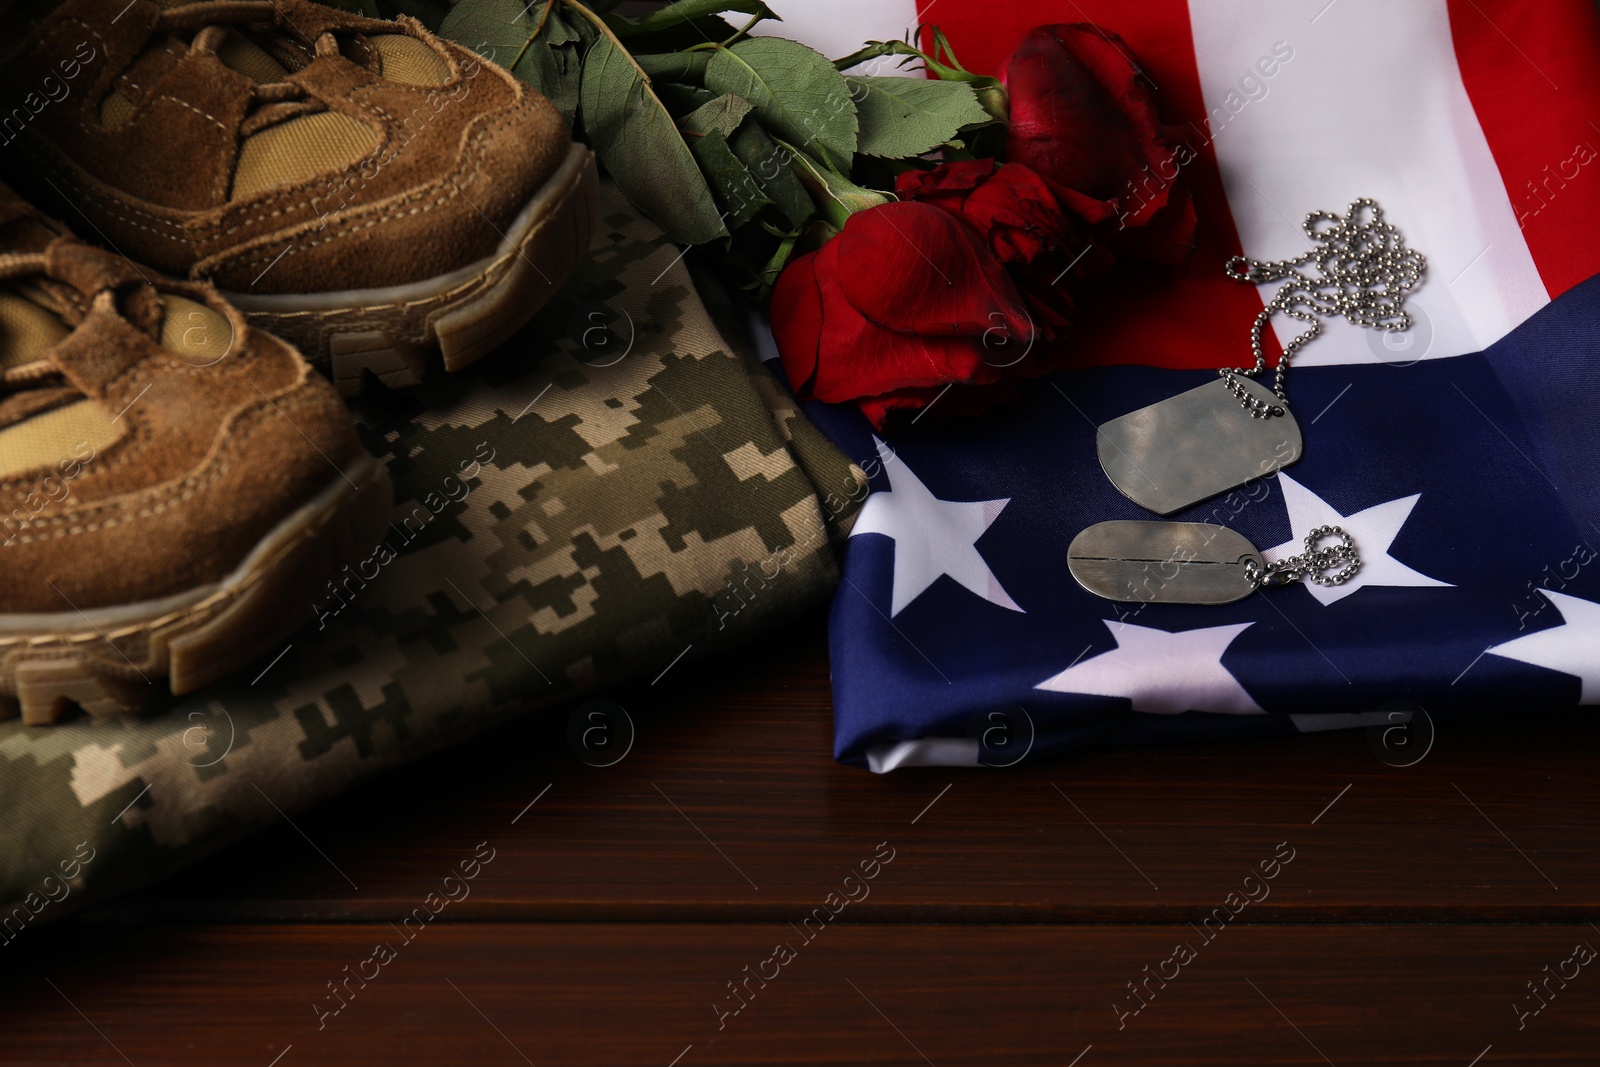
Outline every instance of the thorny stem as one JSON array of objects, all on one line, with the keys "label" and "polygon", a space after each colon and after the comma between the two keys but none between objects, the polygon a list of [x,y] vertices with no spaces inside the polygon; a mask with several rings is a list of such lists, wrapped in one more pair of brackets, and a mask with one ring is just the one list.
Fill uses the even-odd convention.
[{"label": "thorny stem", "polygon": [[682,51],[689,52],[715,50],[724,50],[748,36],[751,29],[760,22],[765,20],[768,16],[758,12],[742,27],[731,36],[722,42],[715,42],[709,41],[686,48]]}]

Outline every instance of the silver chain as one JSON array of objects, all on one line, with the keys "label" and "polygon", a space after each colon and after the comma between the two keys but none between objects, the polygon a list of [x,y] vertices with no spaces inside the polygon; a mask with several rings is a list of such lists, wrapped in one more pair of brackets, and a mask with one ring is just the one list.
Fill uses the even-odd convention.
[{"label": "silver chain", "polygon": [[[1218,372],[1253,418],[1262,419],[1285,415],[1284,379],[1291,359],[1306,344],[1322,332],[1322,318],[1341,316],[1358,326],[1392,332],[1408,330],[1414,321],[1403,305],[1407,294],[1419,284],[1426,270],[1426,257],[1405,245],[1397,228],[1384,220],[1381,208],[1371,197],[1355,200],[1344,217],[1329,211],[1309,212],[1302,229],[1317,245],[1296,258],[1267,262],[1242,256],[1231,257],[1224,269],[1235,280],[1257,283],[1288,279],[1254,321],[1250,337],[1256,365],[1252,368],[1224,368]],[[1273,389],[1279,404],[1269,404],[1249,394],[1239,382],[1238,375],[1259,376],[1267,365],[1261,335],[1274,311],[1308,324],[1310,328],[1285,345],[1277,366]],[[1311,278],[1297,269],[1314,263],[1321,277]],[[1362,208],[1370,211],[1370,218],[1361,219]]]},{"label": "silver chain", "polygon": [[[1302,578],[1321,586],[1339,586],[1350,580],[1360,568],[1361,562],[1352,538],[1342,527],[1327,525],[1312,530],[1304,540],[1305,551],[1300,555],[1267,563],[1263,569],[1253,559],[1245,562],[1246,576],[1258,587],[1284,585]],[[1327,548],[1319,548],[1318,543],[1328,537],[1336,538],[1341,542]]]}]

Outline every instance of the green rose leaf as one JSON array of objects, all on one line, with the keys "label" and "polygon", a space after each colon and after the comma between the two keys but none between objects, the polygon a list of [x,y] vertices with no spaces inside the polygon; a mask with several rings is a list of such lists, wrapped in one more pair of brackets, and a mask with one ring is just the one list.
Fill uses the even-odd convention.
[{"label": "green rose leaf", "polygon": [[729,230],[735,230],[749,222],[761,208],[772,203],[759,183],[734,153],[722,131],[713,129],[691,140],[691,150],[717,195],[718,200],[726,210],[726,225]]},{"label": "green rose leaf", "polygon": [[[510,0],[465,0],[453,7],[441,24],[441,35],[475,50],[487,58],[510,68],[532,34],[545,5],[542,1],[530,6]],[[348,0],[341,0],[340,6],[349,6]]]},{"label": "green rose leaf", "polygon": [[851,77],[846,78],[859,114],[859,142],[856,150],[864,155],[893,159],[918,156],[952,140],[961,128],[991,120],[971,86],[961,82],[895,77]]},{"label": "green rose leaf", "polygon": [[703,84],[705,73],[712,54],[707,51],[693,52],[679,52],[657,55],[639,55],[634,58],[653,80],[660,81],[682,82],[697,86]]},{"label": "green rose leaf", "polygon": [[744,124],[730,140],[731,147],[748,171],[756,177],[766,195],[793,230],[798,231],[816,214],[816,207],[801,181],[790,168],[791,151],[776,144],[757,123],[750,122]]},{"label": "green rose leaf", "polygon": [[580,105],[587,139],[627,198],[659,224],[674,241],[691,244],[704,243],[727,234],[710,189],[694,157],[661,101],[626,53],[605,37],[598,37],[589,50],[584,63]]},{"label": "green rose leaf", "polygon": [[652,83],[659,97],[674,116],[682,117],[717,98],[715,94],[700,87],[659,80],[652,76]]},{"label": "green rose leaf", "polygon": [[819,207],[823,218],[841,230],[852,213],[890,202],[891,196],[858,185],[806,154],[780,141],[779,145],[789,151],[791,167]]},{"label": "green rose leaf", "polygon": [[539,89],[559,110],[570,126],[577,119],[583,51],[595,33],[581,20],[572,20],[560,9],[546,13],[546,2],[529,5],[517,0],[463,0],[452,8],[440,27],[440,35],[469,47],[511,70],[514,75]]},{"label": "green rose leaf", "polygon": [[836,167],[848,168],[855,152],[858,125],[856,108],[845,80],[825,57],[801,44],[781,38],[768,37],[745,40],[714,53],[706,69],[705,86],[716,93],[733,93],[751,102],[762,125],[781,138],[803,146]]},{"label": "green rose leaf", "polygon": [[680,128],[685,135],[702,136],[712,132],[718,133],[725,139],[731,136],[752,109],[752,105],[741,97],[728,93],[718,97],[699,107],[680,121]]},{"label": "green rose leaf", "polygon": [[737,229],[751,220],[761,208],[772,203],[759,183],[735,154],[728,141],[752,110],[752,104],[733,94],[724,94],[703,104],[679,121],[679,128],[685,136],[696,159],[726,213],[725,224],[730,231]]}]

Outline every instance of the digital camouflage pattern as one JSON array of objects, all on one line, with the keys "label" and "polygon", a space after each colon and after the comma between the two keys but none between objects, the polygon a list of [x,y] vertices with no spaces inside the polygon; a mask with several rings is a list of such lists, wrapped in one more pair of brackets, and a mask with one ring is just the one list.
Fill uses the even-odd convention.
[{"label": "digital camouflage pattern", "polygon": [[516,714],[603,686],[659,674],[691,645],[690,659],[737,643],[827,596],[839,578],[833,547],[866,491],[864,476],[804,418],[743,342],[732,348],[699,297],[676,247],[607,186],[590,259],[533,323],[499,352],[457,377],[439,373],[418,390],[365,396],[355,406],[366,446],[390,465],[397,507],[388,540],[367,550],[334,589],[307,590],[306,622],[277,661],[259,663],[234,679],[135,718],[95,723],[84,716],[48,729],[0,723],[0,901],[0,946],[29,925],[163,876],[219,845]]}]

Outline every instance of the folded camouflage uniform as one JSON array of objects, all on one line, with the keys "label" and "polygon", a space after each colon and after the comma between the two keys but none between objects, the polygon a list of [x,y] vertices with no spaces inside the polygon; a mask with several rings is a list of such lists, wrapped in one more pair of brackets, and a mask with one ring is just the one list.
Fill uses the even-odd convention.
[{"label": "folded camouflage uniform", "polygon": [[98,722],[82,718],[46,730],[0,722],[0,902],[0,944],[34,923],[165,875],[220,844],[293,812],[530,708],[660,671],[691,645],[693,658],[733,644],[827,597],[838,576],[831,543],[865,492],[864,477],[806,421],[746,347],[734,350],[713,323],[673,245],[607,187],[590,260],[527,330],[464,375],[435,374],[421,390],[366,396],[356,410],[367,449],[389,463],[397,507],[388,535],[330,587],[307,591],[306,625],[272,661],[143,716]]}]

